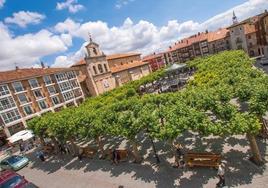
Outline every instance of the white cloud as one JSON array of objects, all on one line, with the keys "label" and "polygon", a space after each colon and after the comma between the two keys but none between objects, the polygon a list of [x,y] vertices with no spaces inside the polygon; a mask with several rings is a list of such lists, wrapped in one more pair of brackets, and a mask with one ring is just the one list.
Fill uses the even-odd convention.
[{"label": "white cloud", "polygon": [[31,33],[15,37],[12,36],[6,26],[0,21],[0,39],[2,47],[0,51],[0,69],[1,71],[10,69],[14,69],[15,62],[19,67],[30,67],[39,61],[42,57],[53,54],[65,51],[67,48],[66,44],[62,41],[61,37],[50,32],[46,30],[41,30],[36,33]]},{"label": "white cloud", "polygon": [[65,2],[57,3],[56,8],[58,10],[69,9],[67,10],[71,13],[75,13],[78,12],[78,11],[83,9],[85,7],[82,5],[77,3],[77,0],[66,0]]},{"label": "white cloud", "polygon": [[115,6],[115,8],[120,9],[124,6],[128,5],[130,3],[136,1],[134,0],[117,0]]},{"label": "white cloud", "polygon": [[2,8],[3,7],[6,0],[0,0],[0,8]]},{"label": "white cloud", "polygon": [[36,12],[24,11],[20,11],[16,13],[13,13],[13,17],[9,17],[5,18],[5,23],[10,23],[19,25],[21,27],[25,27],[29,24],[39,24],[44,18],[45,20],[45,15],[40,14]]},{"label": "white cloud", "polygon": [[[76,22],[69,18],[62,22],[57,24],[54,28],[56,32],[69,34],[74,37],[78,37],[88,41],[88,33],[90,32],[96,42],[100,44],[102,49],[106,54],[135,51],[140,52],[144,54],[151,53],[155,51],[165,50],[170,45],[182,38],[193,34],[197,32],[201,32],[207,29],[214,30],[220,27],[225,27],[231,24],[233,11],[235,11],[240,21],[250,16],[263,12],[265,8],[268,8],[268,0],[248,0],[248,1],[240,5],[215,16],[202,23],[199,23],[192,20],[180,23],[176,20],[172,20],[162,27],[158,27],[147,21],[141,20],[137,23],[133,23],[133,21],[128,17],[120,27],[109,27],[107,23],[101,21],[80,23]],[[81,52],[82,46],[77,53],[71,54],[57,59],[56,64],[59,65],[63,65],[65,60],[67,65],[70,65],[72,61],[74,63],[85,55]],[[116,1],[122,3],[121,5],[127,4],[130,1]]]}]

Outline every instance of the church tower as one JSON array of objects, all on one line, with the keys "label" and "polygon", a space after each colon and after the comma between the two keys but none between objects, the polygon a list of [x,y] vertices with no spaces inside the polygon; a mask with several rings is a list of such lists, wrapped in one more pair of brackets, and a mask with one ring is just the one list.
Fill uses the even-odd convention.
[{"label": "church tower", "polygon": [[98,95],[115,88],[115,81],[113,77],[107,61],[106,56],[101,50],[99,45],[93,41],[91,35],[89,35],[89,42],[87,46],[86,44],[86,49],[87,53],[85,59],[87,67],[87,71],[91,81],[91,88],[92,88],[90,92],[92,96],[94,96]]}]

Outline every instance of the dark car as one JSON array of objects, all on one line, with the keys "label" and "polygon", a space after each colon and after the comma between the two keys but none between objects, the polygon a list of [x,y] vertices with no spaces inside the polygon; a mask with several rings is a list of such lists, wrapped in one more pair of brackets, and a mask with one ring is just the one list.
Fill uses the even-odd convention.
[{"label": "dark car", "polygon": [[29,182],[22,176],[13,171],[9,170],[4,170],[0,172],[0,187],[3,188],[38,188],[38,187],[30,182]]}]

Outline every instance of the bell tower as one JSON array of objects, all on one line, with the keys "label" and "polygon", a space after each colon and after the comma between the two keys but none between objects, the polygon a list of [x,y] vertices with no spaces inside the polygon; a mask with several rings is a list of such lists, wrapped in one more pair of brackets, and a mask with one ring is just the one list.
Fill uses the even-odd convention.
[{"label": "bell tower", "polygon": [[86,56],[91,57],[97,57],[104,56],[104,54],[100,49],[99,45],[97,43],[93,42],[91,35],[89,33],[89,43],[90,44],[86,45],[87,54],[89,54]]},{"label": "bell tower", "polygon": [[90,91],[91,95],[94,96],[98,95],[115,88],[115,81],[113,77],[112,78],[112,73],[109,66],[106,56],[101,50],[99,45],[93,41],[91,36],[89,33],[89,43],[85,46],[87,53],[85,58],[87,69],[88,74],[90,79],[90,87],[92,91]]}]

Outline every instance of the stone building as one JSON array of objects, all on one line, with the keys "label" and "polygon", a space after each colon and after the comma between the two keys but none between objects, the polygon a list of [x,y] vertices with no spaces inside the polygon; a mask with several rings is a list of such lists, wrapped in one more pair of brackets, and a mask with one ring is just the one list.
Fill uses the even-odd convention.
[{"label": "stone building", "polygon": [[74,68],[39,68],[19,69],[17,66],[16,70],[0,72],[0,125],[4,128],[4,132],[8,137],[23,129],[27,126],[27,121],[36,116],[39,116],[45,113],[50,112],[58,111],[68,106],[80,104],[85,98],[78,80],[77,73]]},{"label": "stone building", "polygon": [[151,71],[149,66],[147,62],[142,62],[139,54],[135,53],[123,54],[117,54],[106,56],[100,49],[99,45],[92,41],[90,37],[90,42],[86,47],[87,53],[86,57],[72,66],[78,68],[80,73],[80,82],[83,87],[84,93],[88,96],[96,96],[120,86],[127,82],[139,79],[144,76],[148,75]]}]

